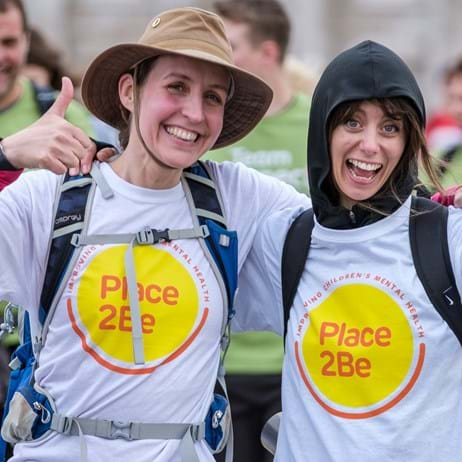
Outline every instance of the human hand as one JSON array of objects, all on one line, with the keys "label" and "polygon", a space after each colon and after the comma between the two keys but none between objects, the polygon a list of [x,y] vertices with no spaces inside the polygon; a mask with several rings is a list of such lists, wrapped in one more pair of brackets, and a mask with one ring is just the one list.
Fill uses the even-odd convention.
[{"label": "human hand", "polygon": [[454,196],[454,206],[458,208],[461,208],[462,206],[462,186],[460,185],[459,185],[456,190]]},{"label": "human hand", "polygon": [[82,130],[66,121],[64,117],[66,110],[73,98],[74,90],[71,80],[67,77],[62,78],[62,88],[55,102],[45,114],[29,127],[5,138],[2,143],[4,147],[6,157],[11,164],[17,168],[44,168],[58,174],[64,173],[69,169],[70,175],[77,175],[80,171],[84,174],[89,172],[96,153],[96,146]]},{"label": "human hand", "polygon": [[437,202],[445,206],[453,205],[458,208],[462,208],[462,185],[456,185],[448,188],[442,193],[436,193],[430,198],[435,202]]},{"label": "human hand", "polygon": [[96,152],[96,158],[101,162],[106,162],[117,153],[116,149],[108,147],[106,147]]}]

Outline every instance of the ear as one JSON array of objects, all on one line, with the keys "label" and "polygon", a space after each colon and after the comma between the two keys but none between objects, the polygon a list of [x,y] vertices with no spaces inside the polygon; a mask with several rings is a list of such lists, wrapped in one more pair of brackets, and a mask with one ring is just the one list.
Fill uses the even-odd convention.
[{"label": "ear", "polygon": [[273,40],[264,40],[260,45],[261,50],[264,60],[268,63],[280,63],[280,57],[281,53],[279,45]]},{"label": "ear", "polygon": [[126,73],[121,76],[119,80],[118,85],[119,98],[122,106],[131,112],[133,112],[134,105],[133,82],[133,75]]}]

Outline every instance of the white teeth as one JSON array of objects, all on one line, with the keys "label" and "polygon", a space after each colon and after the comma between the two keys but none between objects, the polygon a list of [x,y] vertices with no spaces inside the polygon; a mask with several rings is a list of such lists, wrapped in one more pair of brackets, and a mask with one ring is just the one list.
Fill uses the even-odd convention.
[{"label": "white teeth", "polygon": [[348,159],[348,162],[352,164],[354,166],[363,170],[368,171],[374,171],[378,170],[382,165],[381,164],[373,163],[368,163],[360,161],[353,159]]},{"label": "white teeth", "polygon": [[194,141],[197,139],[199,135],[197,133],[193,132],[177,127],[168,126],[167,125],[166,130],[169,134],[174,136],[182,140],[187,141]]}]

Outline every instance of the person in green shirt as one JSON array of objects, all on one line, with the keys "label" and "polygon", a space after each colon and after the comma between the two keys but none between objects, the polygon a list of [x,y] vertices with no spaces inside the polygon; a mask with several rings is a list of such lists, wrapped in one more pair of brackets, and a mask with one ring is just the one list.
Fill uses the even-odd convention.
[{"label": "person in green shirt", "polygon": [[[30,125],[38,119],[44,111],[43,95],[51,93],[33,85],[32,81],[20,75],[26,62],[30,41],[29,32],[30,30],[25,9],[21,0],[0,0],[0,138],[4,138]],[[82,130],[89,136],[93,135],[89,114],[81,105],[74,101],[69,106],[65,115],[67,120]],[[0,172],[0,190],[18,177],[21,172]]]},{"label": "person in green shirt", "polygon": [[[307,192],[306,150],[308,127],[309,98],[303,94],[294,92],[284,66],[284,60],[290,37],[290,21],[282,5],[275,0],[223,0],[215,3],[214,8],[224,21],[225,29],[232,46],[235,64],[264,79],[274,91],[273,100],[265,116],[256,128],[244,138],[231,146],[208,153],[206,157],[216,161],[226,161],[241,162],[262,172],[276,177],[292,185],[301,192]],[[225,362],[227,384],[232,410],[235,439],[235,460],[241,462],[264,462],[273,459],[260,443],[260,432],[266,420],[281,409],[280,395],[283,343],[280,337],[270,332],[234,333]],[[218,455],[216,460],[223,461],[223,456]]]}]

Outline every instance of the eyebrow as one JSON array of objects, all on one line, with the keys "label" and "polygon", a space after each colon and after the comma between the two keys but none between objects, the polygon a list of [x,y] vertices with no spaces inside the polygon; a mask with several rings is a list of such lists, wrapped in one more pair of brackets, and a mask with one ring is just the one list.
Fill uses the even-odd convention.
[{"label": "eyebrow", "polygon": [[[192,81],[192,79],[188,76],[184,74],[173,72],[171,72],[163,77],[163,79],[171,78],[172,77],[177,78],[181,80]],[[229,88],[226,86],[219,84],[211,84],[210,87],[216,89],[222,90],[226,93],[228,93]]]}]

